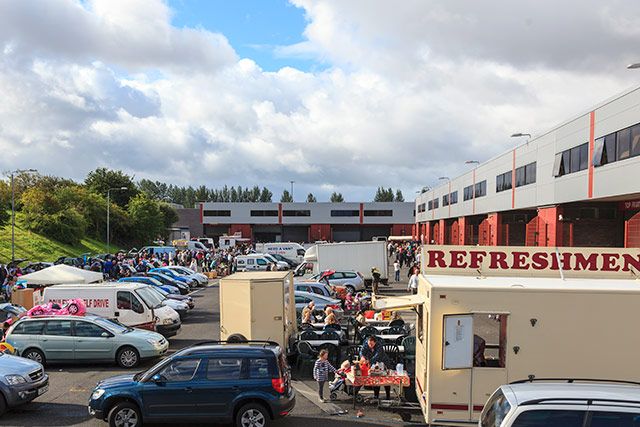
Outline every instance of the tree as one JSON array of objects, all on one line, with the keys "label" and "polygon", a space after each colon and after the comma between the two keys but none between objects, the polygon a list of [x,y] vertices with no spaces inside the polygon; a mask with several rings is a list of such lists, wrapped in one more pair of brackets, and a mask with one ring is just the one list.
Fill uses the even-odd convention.
[{"label": "tree", "polygon": [[150,243],[159,236],[162,236],[165,232],[164,222],[165,218],[159,206],[159,203],[151,199],[144,194],[139,194],[130,200],[127,210],[131,221],[131,232],[133,239],[136,244],[142,245]]},{"label": "tree", "polygon": [[330,202],[335,203],[339,203],[344,202],[344,199],[341,193],[333,192],[330,197]]},{"label": "tree", "polygon": [[8,223],[11,217],[10,213],[11,205],[11,192],[10,185],[4,181],[0,181],[0,227]]},{"label": "tree", "polygon": [[316,203],[317,201],[315,197],[312,193],[309,193],[307,197],[307,203]]},{"label": "tree", "polygon": [[394,196],[393,191],[390,187],[388,190],[383,188],[384,187],[378,187],[374,198],[374,202],[393,202],[394,200]]},{"label": "tree", "polygon": [[263,187],[259,198],[259,202],[272,202],[272,197],[273,195],[271,191],[270,191],[265,187]]},{"label": "tree", "polygon": [[289,191],[285,189],[281,197],[280,202],[285,203],[289,203],[293,202],[293,199]]},{"label": "tree", "polygon": [[85,184],[89,190],[103,196],[107,196],[107,191],[111,188],[120,188],[124,187],[128,190],[118,191],[112,191],[110,194],[111,199],[120,207],[126,207],[130,199],[135,196],[138,192],[137,188],[131,177],[119,170],[116,171],[105,168],[99,168],[89,173],[85,179]]},{"label": "tree", "polygon": [[401,190],[397,188],[395,198],[395,202],[403,202],[405,201]]},{"label": "tree", "polygon": [[180,219],[175,209],[170,206],[166,203],[159,203],[159,208],[162,214],[163,218],[163,224],[164,228],[163,237],[168,237],[168,230]]},{"label": "tree", "polygon": [[155,200],[161,201],[165,201],[170,200],[176,203],[171,196],[170,190],[170,186],[162,182],[158,181],[153,181],[146,179],[141,179],[137,185],[138,190],[145,193],[151,198]]}]

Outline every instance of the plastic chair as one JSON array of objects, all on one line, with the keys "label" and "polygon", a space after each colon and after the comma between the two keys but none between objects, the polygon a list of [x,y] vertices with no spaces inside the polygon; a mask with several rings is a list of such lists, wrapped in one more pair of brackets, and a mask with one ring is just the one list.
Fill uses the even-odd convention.
[{"label": "plastic chair", "polygon": [[347,347],[346,351],[346,355],[348,360],[353,363],[353,362],[357,357],[359,360],[359,356],[361,347],[362,346],[355,345]]},{"label": "plastic chair", "polygon": [[300,329],[303,330],[312,330],[313,328],[313,326],[309,323],[304,323],[300,324]]},{"label": "plastic chair", "polygon": [[398,346],[395,344],[383,344],[383,349],[385,353],[390,360],[394,365],[398,363],[398,361],[400,353]]},{"label": "plastic chair", "polygon": [[320,335],[320,339],[323,340],[331,340],[340,341],[340,337],[338,333],[334,330],[328,330],[324,332]]},{"label": "plastic chair", "polygon": [[314,365],[317,358],[318,352],[307,342],[303,341],[299,341],[296,346],[297,350],[296,367],[296,372],[300,373],[302,368],[306,367],[304,365],[309,365],[312,371]]},{"label": "plastic chair", "polygon": [[379,332],[375,327],[371,326],[366,326],[359,331],[360,335],[363,339],[369,336],[374,335],[379,335]]},{"label": "plastic chair", "polygon": [[405,321],[402,319],[396,319],[392,321],[389,324],[390,327],[399,326],[403,326],[405,325]]},{"label": "plastic chair", "polygon": [[342,330],[341,326],[337,324],[327,324],[329,325],[325,325],[323,329],[325,331],[331,330],[340,331]]},{"label": "plastic chair", "polygon": [[339,365],[340,351],[339,347],[333,344],[329,343],[324,343],[318,347],[318,352],[324,349],[328,351],[329,355],[328,359],[333,366],[336,367]]},{"label": "plastic chair", "polygon": [[404,347],[404,358],[407,362],[410,361],[415,361],[416,340],[416,336],[408,336],[403,338],[402,343]]},{"label": "plastic chair", "polygon": [[404,327],[400,326],[393,326],[387,329],[387,333],[392,335],[399,334],[403,334],[403,335],[407,333]]},{"label": "plastic chair", "polygon": [[301,332],[300,336],[300,340],[303,341],[312,341],[317,340],[321,337],[313,331],[311,330],[305,330]]}]

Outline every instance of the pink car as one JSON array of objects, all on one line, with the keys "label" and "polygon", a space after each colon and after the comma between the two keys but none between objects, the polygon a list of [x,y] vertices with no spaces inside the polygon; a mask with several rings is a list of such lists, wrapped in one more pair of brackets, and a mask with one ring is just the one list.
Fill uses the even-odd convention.
[{"label": "pink car", "polygon": [[50,302],[46,304],[34,306],[34,307],[27,311],[26,316],[55,315],[74,315],[81,316],[86,313],[86,305],[82,299],[71,299],[65,303],[62,307],[55,303]]}]

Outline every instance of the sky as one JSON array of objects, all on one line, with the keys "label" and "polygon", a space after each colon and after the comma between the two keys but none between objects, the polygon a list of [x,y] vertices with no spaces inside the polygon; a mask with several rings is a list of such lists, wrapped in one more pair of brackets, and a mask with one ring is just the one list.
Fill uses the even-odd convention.
[{"label": "sky", "polygon": [[539,134],[601,101],[640,83],[640,71],[627,71],[626,64],[640,61],[639,1],[631,0],[580,0],[521,2],[497,0],[451,2],[446,0],[233,0],[1,0],[0,5],[0,153],[0,171],[34,167],[41,173],[81,180],[98,166],[121,170],[134,176],[181,185],[220,187],[224,185],[268,186],[276,198],[295,181],[294,199],[303,200],[310,191],[322,202],[334,191],[341,192],[347,201],[371,201],[378,186],[400,188],[409,201],[421,187],[437,184],[439,176],[455,176],[465,171],[465,160],[487,160],[518,143],[508,136],[515,132]]}]

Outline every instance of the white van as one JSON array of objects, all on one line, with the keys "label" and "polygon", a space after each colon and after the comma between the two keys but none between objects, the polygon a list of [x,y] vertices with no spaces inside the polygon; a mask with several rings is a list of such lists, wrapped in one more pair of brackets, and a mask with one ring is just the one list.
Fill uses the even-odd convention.
[{"label": "white van", "polygon": [[256,252],[272,254],[278,254],[295,262],[300,263],[304,261],[305,249],[303,246],[298,243],[292,242],[284,242],[280,243],[256,243]]},{"label": "white van", "polygon": [[267,266],[276,264],[278,270],[286,270],[290,267],[287,263],[278,261],[270,255],[261,253],[261,254],[240,255],[236,259],[237,272],[246,271],[267,271]]},{"label": "white van", "polygon": [[76,298],[84,299],[86,306],[87,313],[95,314],[110,319],[114,319],[127,326],[156,331],[166,337],[175,336],[181,326],[178,313],[170,307],[166,306],[150,286],[138,283],[122,283],[109,282],[101,284],[68,284],[45,287],[43,298],[45,303],[52,302],[62,305],[68,300]]},{"label": "white van", "polygon": [[139,252],[140,254],[144,254],[145,253],[151,255],[163,255],[166,253],[176,252],[176,248],[173,246],[146,246],[142,248],[141,248]]}]

